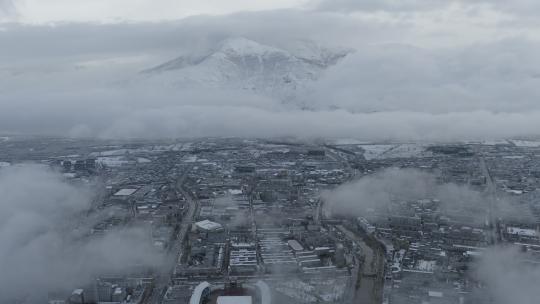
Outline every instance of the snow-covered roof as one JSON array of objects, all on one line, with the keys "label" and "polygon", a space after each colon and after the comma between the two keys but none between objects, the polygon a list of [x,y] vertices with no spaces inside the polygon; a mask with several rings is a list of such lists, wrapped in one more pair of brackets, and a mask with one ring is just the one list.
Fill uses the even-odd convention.
[{"label": "snow-covered roof", "polygon": [[428,291],[428,295],[431,297],[436,297],[440,298],[443,297],[443,293],[442,292],[434,291]]},{"label": "snow-covered roof", "polygon": [[510,234],[514,235],[518,235],[525,236],[534,237],[538,235],[536,231],[532,229],[526,229],[514,227],[507,227],[507,232]]},{"label": "snow-covered roof", "polygon": [[72,295],[82,295],[84,292],[84,290],[82,289],[75,289],[72,293]]},{"label": "snow-covered roof", "polygon": [[236,189],[228,189],[228,192],[232,195],[237,195],[242,194],[242,190]]},{"label": "snow-covered roof", "polygon": [[303,247],[298,241],[294,240],[290,240],[289,239],[288,244],[294,251],[302,251],[303,249]]},{"label": "snow-covered roof", "polygon": [[198,229],[200,229],[208,231],[213,231],[222,229],[222,225],[218,223],[207,220],[203,220],[196,223],[195,224]]},{"label": "snow-covered roof", "polygon": [[125,188],[127,189],[122,189],[115,193],[114,195],[117,196],[127,196],[131,195],[137,191],[137,189],[131,189]]}]

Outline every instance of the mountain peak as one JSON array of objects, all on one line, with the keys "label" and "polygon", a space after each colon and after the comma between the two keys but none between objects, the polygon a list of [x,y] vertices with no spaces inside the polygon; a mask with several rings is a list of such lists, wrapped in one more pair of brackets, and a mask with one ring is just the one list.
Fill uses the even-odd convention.
[{"label": "mountain peak", "polygon": [[150,80],[162,83],[169,83],[177,87],[192,87],[196,86],[246,90],[267,96],[275,97],[285,101],[294,100],[297,91],[305,88],[308,83],[317,80],[322,73],[330,66],[337,64],[339,60],[347,55],[349,51],[329,49],[314,43],[299,42],[300,47],[290,45],[284,49],[268,45],[242,37],[232,37],[224,40],[205,52],[197,54],[190,54],[176,58],[145,71]]},{"label": "mountain peak", "polygon": [[260,54],[278,52],[283,53],[284,51],[274,47],[262,44],[258,42],[242,37],[233,37],[224,40],[220,46],[219,51],[226,53],[232,53],[241,55],[254,54]]}]

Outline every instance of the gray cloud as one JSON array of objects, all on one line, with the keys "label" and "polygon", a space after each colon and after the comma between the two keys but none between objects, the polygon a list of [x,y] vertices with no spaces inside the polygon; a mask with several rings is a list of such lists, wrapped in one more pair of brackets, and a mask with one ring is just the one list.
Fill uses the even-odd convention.
[{"label": "gray cloud", "polygon": [[78,136],[97,136],[107,138],[149,138],[164,137],[168,138],[210,136],[235,136],[268,137],[281,136],[318,137],[350,137],[368,140],[422,140],[445,141],[476,140],[536,135],[540,125],[540,111],[533,108],[529,111],[508,113],[483,110],[432,113],[408,109],[367,113],[342,110],[325,110],[303,111],[289,108],[274,100],[248,94],[214,89],[204,93],[199,90],[178,92],[164,87],[158,91],[154,88],[143,87],[128,90],[98,89],[83,90],[83,97],[79,87],[72,85],[73,92],[52,93],[46,91],[26,97],[27,92],[11,97],[12,102],[3,106],[5,110],[0,113],[1,127],[5,130],[33,133],[60,134]]},{"label": "gray cloud", "polygon": [[60,23],[53,26],[43,25],[24,25],[12,23],[3,25],[4,31],[0,31],[0,40],[3,46],[0,62],[2,67],[19,66],[23,63],[57,64],[61,62],[70,62],[87,59],[118,57],[136,54],[164,55],[175,57],[184,52],[203,50],[213,46],[228,37],[246,37],[263,43],[285,47],[296,39],[314,40],[333,45],[355,46],[373,42],[404,40],[408,29],[406,23],[353,19],[330,13],[299,10],[277,10],[275,11],[240,13],[221,16],[196,16],[175,21],[107,24],[83,23]]},{"label": "gray cloud", "polygon": [[[319,11],[293,10],[264,11],[221,16],[201,16],[163,23],[77,24],[60,24],[53,26],[37,26],[5,24],[0,32],[0,43],[3,47],[0,61],[0,131],[12,133],[35,133],[80,136],[125,137],[185,137],[210,135],[245,136],[343,136],[374,140],[451,140],[496,138],[537,135],[540,107],[536,101],[540,95],[537,65],[540,60],[538,42],[518,35],[510,39],[487,36],[486,41],[469,44],[455,37],[454,33],[442,35],[455,44],[451,47],[441,47],[433,33],[427,33],[406,19],[367,18]],[[306,92],[299,92],[299,101],[312,111],[301,111],[293,105],[257,95],[252,92],[209,88],[180,89],[154,82],[141,81],[140,71],[181,55],[210,49],[227,37],[241,36],[287,49],[299,39],[311,39],[325,44],[356,48],[357,52],[330,70]]]},{"label": "gray cloud", "polygon": [[[16,8],[13,1],[11,0],[0,0],[0,18],[5,17],[9,17],[15,14],[16,12]],[[3,19],[0,19],[0,23],[2,20]]]},{"label": "gray cloud", "polygon": [[362,0],[314,0],[311,4],[312,6],[322,10],[332,10],[350,12],[355,10],[368,11],[388,11],[399,12],[418,11],[436,9],[448,5],[453,1],[441,0]]},{"label": "gray cloud", "polygon": [[539,8],[537,1],[531,0],[517,0],[513,1],[497,0],[400,0],[402,1],[394,0],[313,0],[308,6],[323,10],[334,10],[348,12],[357,10],[362,11],[387,11],[399,13],[404,12],[424,11],[429,10],[444,9],[457,4],[465,6],[472,6],[482,4],[490,6],[496,9],[518,13],[525,13],[529,14]]},{"label": "gray cloud", "polygon": [[483,110],[498,112],[517,112],[535,110],[540,106],[536,101],[540,96],[540,71],[538,67],[540,46],[537,42],[521,39],[506,39],[498,42],[443,50],[432,50],[397,44],[379,45],[359,49],[356,53],[345,59],[343,63],[330,70],[316,85],[310,98],[323,106],[330,104],[356,112],[409,110],[423,112],[442,113],[455,111],[460,112]]},{"label": "gray cloud", "polygon": [[[388,211],[394,201],[413,201],[421,199],[437,199],[441,200],[440,211],[446,214],[460,210],[468,210],[467,214],[475,215],[480,223],[484,221],[487,202],[481,193],[452,183],[438,184],[435,174],[413,169],[404,169],[390,168],[340,186],[333,190],[325,192],[322,195],[326,203],[327,210],[335,214],[365,216],[369,210],[378,210],[384,213]],[[506,204],[506,200],[501,200],[501,204]]]},{"label": "gray cloud", "polygon": [[5,303],[11,302],[15,299],[23,299],[30,303],[43,302],[47,291],[65,291],[91,282],[93,276],[105,271],[111,273],[127,269],[134,264],[145,265],[158,265],[160,258],[153,250],[145,232],[142,228],[113,231],[100,238],[88,238],[80,239],[80,235],[92,226],[97,217],[84,218],[83,213],[90,207],[89,189],[71,185],[63,181],[60,176],[41,166],[26,165],[0,169],[0,207],[2,211],[0,218],[0,265],[2,272],[0,279],[0,302]]},{"label": "gray cloud", "polygon": [[435,114],[410,112],[354,113],[343,111],[268,111],[252,108],[186,106],[164,109],[136,111],[117,120],[100,134],[107,138],[167,136],[165,137],[230,136],[269,137],[284,136],[293,136],[313,138],[322,137],[344,137],[368,140],[398,140],[441,141],[478,140],[489,138],[507,138],[519,136],[534,136],[539,125],[540,112],[512,114],[498,114],[490,112],[474,112]]},{"label": "gray cloud", "polygon": [[12,0],[0,0],[0,10],[6,10],[10,9],[14,7],[14,4]]}]

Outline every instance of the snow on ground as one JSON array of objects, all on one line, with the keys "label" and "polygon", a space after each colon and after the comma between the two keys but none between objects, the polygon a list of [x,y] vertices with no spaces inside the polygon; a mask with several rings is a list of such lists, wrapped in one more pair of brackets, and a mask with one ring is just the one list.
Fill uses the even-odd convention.
[{"label": "snow on ground", "polygon": [[197,156],[193,155],[188,155],[190,156],[186,156],[182,158],[182,162],[187,163],[192,163],[197,162],[198,159]]},{"label": "snow on ground", "polygon": [[372,144],[374,145],[358,145],[365,151],[363,155],[366,160],[376,159],[385,152],[390,149],[394,147],[396,145],[388,145],[386,144],[382,145],[376,144]]},{"label": "snow on ground", "polygon": [[90,156],[95,157],[123,156],[128,153],[132,154],[141,153],[148,153],[170,151],[188,151],[192,148],[192,143],[188,142],[186,143],[178,143],[170,145],[157,145],[149,146],[133,149],[117,149],[90,153]]},{"label": "snow on ground", "polygon": [[375,159],[398,158],[427,157],[426,156],[431,156],[431,152],[426,151],[427,145],[419,144],[372,144],[368,145],[360,145],[358,146],[365,150],[364,157],[368,160]]},{"label": "snow on ground", "polygon": [[166,149],[164,150],[179,151],[188,151],[191,149],[192,145],[192,143],[191,142],[188,142],[184,143],[179,143],[172,145],[163,147]]},{"label": "snow on ground", "polygon": [[436,261],[420,260],[417,266],[418,270],[422,271],[433,272],[436,265]]},{"label": "snow on ground", "polygon": [[358,145],[369,144],[369,142],[363,141],[357,139],[349,138],[340,138],[330,141],[331,144],[338,145]]},{"label": "snow on ground", "polygon": [[526,157],[523,155],[509,155],[507,156],[503,156],[504,159],[522,159]]},{"label": "snow on ground", "polygon": [[116,150],[111,150],[107,151],[95,152],[90,153],[91,156],[101,156],[105,157],[110,156],[116,156],[123,155],[130,150],[126,149],[118,149]]},{"label": "snow on ground", "polygon": [[488,145],[492,146],[497,145],[507,145],[508,143],[508,141],[506,140],[489,140],[487,141],[481,141],[480,144],[484,145]]},{"label": "snow on ground", "polygon": [[121,166],[130,162],[126,160],[123,157],[119,156],[111,156],[109,157],[98,157],[96,161],[96,162],[106,166],[112,167],[116,167]]},{"label": "snow on ground", "polygon": [[9,138],[11,137],[7,137],[4,136],[0,137],[0,142],[5,142],[11,139]]},{"label": "snow on ground", "polygon": [[3,167],[7,167],[12,165],[8,162],[1,162],[0,160],[0,168]]},{"label": "snow on ground", "polygon": [[418,144],[400,144],[394,148],[387,151],[382,154],[383,158],[403,158],[422,157],[431,156],[431,152],[425,151],[428,145]]},{"label": "snow on ground", "polygon": [[511,140],[511,142],[515,145],[519,147],[540,147],[540,141],[519,140],[518,140]]}]

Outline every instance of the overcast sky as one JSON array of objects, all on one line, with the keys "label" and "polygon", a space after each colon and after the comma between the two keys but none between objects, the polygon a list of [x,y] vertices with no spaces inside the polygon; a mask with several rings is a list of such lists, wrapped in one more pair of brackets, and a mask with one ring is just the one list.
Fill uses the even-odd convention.
[{"label": "overcast sky", "polygon": [[[402,140],[461,140],[540,135],[540,19],[540,2],[533,0],[455,0],[284,0],[262,1],[240,0],[223,1],[143,0],[0,0],[0,132],[112,137],[176,137],[210,135],[217,136],[328,136]],[[357,50],[328,70],[300,96],[311,112],[284,105],[274,99],[244,92],[215,90],[178,90],[147,84],[130,85],[130,80],[141,71],[183,54],[203,53],[228,37],[243,37],[286,50],[298,40],[310,40],[326,46],[351,48]]]},{"label": "overcast sky", "polygon": [[155,21],[172,20],[195,15],[208,14],[212,15],[232,13],[242,11],[251,11],[299,7],[306,3],[306,0],[260,0],[256,1],[250,0],[156,0],[94,0],[90,1],[80,0],[1,0],[2,7],[9,10],[12,20],[27,23],[70,22],[111,22],[134,21]]}]

